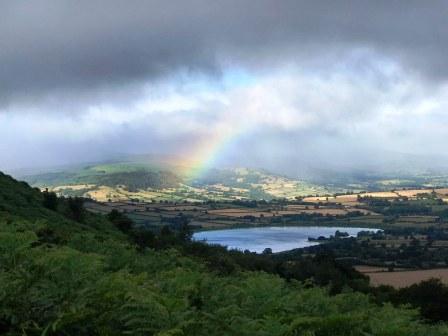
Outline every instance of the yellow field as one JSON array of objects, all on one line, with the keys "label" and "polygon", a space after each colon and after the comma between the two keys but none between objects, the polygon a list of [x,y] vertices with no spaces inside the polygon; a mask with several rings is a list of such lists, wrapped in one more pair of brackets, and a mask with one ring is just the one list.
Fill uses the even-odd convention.
[{"label": "yellow field", "polygon": [[323,202],[323,203],[328,202],[355,205],[355,204],[359,204],[358,199],[358,195],[356,194],[353,194],[349,195],[342,195],[334,197],[335,196],[323,196],[307,197],[303,199],[303,201],[316,203]]},{"label": "yellow field", "polygon": [[410,190],[397,190],[396,193],[400,196],[412,198],[416,197],[419,194],[432,193],[433,190],[431,189],[414,189]]},{"label": "yellow field", "polygon": [[442,197],[444,196],[448,196],[448,188],[432,189],[416,189],[400,190],[392,191],[372,192],[368,192],[353,194],[334,196],[320,196],[306,197],[303,199],[305,202],[309,202],[318,203],[333,202],[350,205],[354,205],[358,203],[358,196],[361,197],[387,198],[390,199],[401,197],[416,198],[420,194],[429,194],[434,191],[447,202],[448,201],[448,197]]},{"label": "yellow field", "polygon": [[441,188],[439,189],[435,189],[435,191],[436,193],[441,195],[448,196],[448,188]]},{"label": "yellow field", "polygon": [[66,185],[58,186],[52,189],[52,191],[57,192],[58,192],[65,189],[75,190],[74,191],[86,189],[95,187],[95,185],[93,184],[81,184],[79,185]]},{"label": "yellow field", "polygon": [[391,192],[391,191],[389,192],[375,192],[361,193],[360,196],[363,197],[369,197],[386,198],[396,198],[400,196],[395,192]]},{"label": "yellow field", "polygon": [[448,284],[448,269],[432,269],[430,270],[400,271],[387,272],[373,271],[361,272],[370,277],[370,281],[373,286],[388,285],[396,288],[400,288],[409,286],[432,278],[436,278],[447,284]]},{"label": "yellow field", "polygon": [[383,272],[387,271],[387,267],[373,266],[359,265],[354,267],[358,272],[363,273],[370,273],[379,272]]},{"label": "yellow field", "polygon": [[107,201],[109,199],[116,200],[120,200],[125,198],[117,192],[115,188],[111,188],[106,186],[102,186],[92,191],[88,192],[88,194],[91,198],[101,202]]}]

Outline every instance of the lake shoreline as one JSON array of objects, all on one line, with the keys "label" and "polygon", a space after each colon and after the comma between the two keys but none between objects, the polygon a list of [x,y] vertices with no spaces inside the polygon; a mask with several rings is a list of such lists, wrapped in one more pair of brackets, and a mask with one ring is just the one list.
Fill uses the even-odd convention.
[{"label": "lake shoreline", "polygon": [[381,229],[376,228],[329,226],[310,226],[297,225],[293,226],[278,226],[224,229],[218,230],[206,230],[194,233],[192,239],[195,241],[202,241],[209,244],[225,246],[229,249],[235,249],[243,251],[248,250],[252,252],[260,253],[269,248],[274,253],[284,252],[296,249],[318,245],[322,242],[316,241],[310,241],[309,238],[316,239],[320,237],[330,238],[335,235],[337,231],[341,232],[345,232],[351,237],[355,237],[360,231],[368,231],[375,232]]},{"label": "lake shoreline", "polygon": [[[351,224],[346,222],[340,223],[333,223],[337,225],[329,225],[329,223],[322,223],[322,224],[314,222],[305,222],[301,223],[281,223],[283,224],[268,223],[254,224],[240,223],[233,225],[230,227],[207,227],[199,228],[195,225],[191,227],[193,233],[209,231],[219,231],[226,230],[243,229],[258,228],[277,227],[281,228],[282,227],[337,227],[358,228],[362,228],[371,229],[373,225],[365,225],[359,222]],[[378,225],[378,223],[375,223],[376,230],[382,230],[387,226],[383,225]]]}]

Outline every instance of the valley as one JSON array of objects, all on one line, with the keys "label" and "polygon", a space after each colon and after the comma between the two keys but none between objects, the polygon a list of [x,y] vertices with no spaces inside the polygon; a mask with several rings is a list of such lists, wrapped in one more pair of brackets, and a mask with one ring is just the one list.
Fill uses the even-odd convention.
[{"label": "valley", "polygon": [[[124,162],[93,165],[74,170],[30,176],[25,179],[34,186],[65,198],[82,198],[85,209],[92,214],[107,217],[114,212],[128,218],[136,229],[160,234],[168,229],[174,232],[182,232],[186,225],[191,233],[207,236],[209,230],[216,242],[226,243],[220,236],[232,229],[283,229],[307,228],[304,233],[315,229],[337,228],[340,233],[330,232],[325,236],[302,238],[296,241],[292,240],[293,235],[274,248],[273,260],[280,262],[294,262],[329,254],[336,262],[355,269],[370,282],[371,286],[382,293],[384,286],[392,286],[398,290],[437,278],[443,283],[448,283],[448,189],[445,178],[430,181],[419,176],[406,179],[383,177],[354,184],[349,179],[345,182],[317,184],[306,180],[297,180],[260,170],[241,168],[213,169],[203,176],[194,178],[185,173],[185,169],[175,165]],[[267,246],[255,245],[256,235],[249,234],[241,239],[258,252],[272,250],[268,242],[272,237],[259,240]],[[346,231],[360,230],[357,235],[346,236]],[[370,228],[381,230],[369,233]],[[375,186],[364,190],[365,186]]]},{"label": "valley", "polygon": [[371,193],[376,197],[394,198],[401,197],[414,197],[418,194],[430,192],[434,189],[442,190],[448,187],[448,174],[412,173],[403,173],[399,175],[347,174],[325,179],[295,178],[270,172],[262,169],[246,168],[212,168],[200,175],[196,175],[193,168],[175,159],[167,160],[157,159],[131,158],[126,160],[94,164],[54,170],[50,172],[18,175],[32,186],[56,192],[59,196],[72,197],[86,197],[102,202],[126,202],[130,201],[151,202],[193,202],[247,200],[267,200],[284,199],[289,200],[304,199],[311,202],[335,201],[346,204],[356,202],[357,195],[367,196]]},{"label": "valley", "polygon": [[191,168],[187,168],[174,163],[140,162],[116,162],[118,163],[99,164],[49,173],[23,176],[23,178],[33,186],[57,192],[60,196],[79,196],[91,198],[100,201],[127,201],[136,200],[148,202],[155,201],[177,201],[200,202],[211,200],[223,201],[236,200],[269,200],[279,198],[293,199],[309,195],[323,195],[343,190],[313,183],[302,180],[298,180],[260,170],[244,168],[234,168],[212,169],[202,176],[196,177],[190,176],[188,172]]}]

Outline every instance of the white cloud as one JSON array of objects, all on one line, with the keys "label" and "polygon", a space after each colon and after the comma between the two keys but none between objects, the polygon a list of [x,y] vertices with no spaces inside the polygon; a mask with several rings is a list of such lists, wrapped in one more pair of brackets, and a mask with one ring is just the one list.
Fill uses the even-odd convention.
[{"label": "white cloud", "polygon": [[[359,58],[351,58],[313,70],[291,65],[262,73],[255,71],[245,81],[241,75],[231,83],[228,76],[224,85],[214,78],[187,76],[180,81],[174,78],[156,83],[149,83],[132,94],[122,96],[126,99],[91,99],[75,106],[80,109],[76,114],[62,113],[68,104],[45,103],[30,105],[10,106],[8,111],[0,114],[0,131],[2,135],[0,168],[16,166],[32,166],[35,162],[63,163],[69,155],[60,151],[73,150],[73,161],[101,157],[110,153],[182,151],[189,147],[189,152],[194,152],[194,146],[215,133],[224,133],[236,127],[245,131],[244,143],[232,150],[256,152],[258,160],[270,161],[262,137],[267,136],[277,149],[275,157],[301,155],[286,147],[295,141],[324,144],[331,142],[331,148],[346,148],[348,153],[362,145],[366,149],[420,152],[436,152],[442,149],[447,135],[448,85],[431,86],[390,60],[380,58],[376,55],[363,53],[365,68],[360,69]],[[315,157],[327,155],[327,150],[317,147]],[[231,157],[238,157],[237,153],[227,153]],[[34,113],[39,110],[47,113]],[[88,152],[84,157],[86,145]],[[351,160],[356,161],[352,154]]]}]

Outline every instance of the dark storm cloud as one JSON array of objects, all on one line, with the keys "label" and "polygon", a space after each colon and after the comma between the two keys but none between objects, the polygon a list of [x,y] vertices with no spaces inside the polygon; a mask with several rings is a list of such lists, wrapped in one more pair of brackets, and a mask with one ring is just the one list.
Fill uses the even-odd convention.
[{"label": "dark storm cloud", "polygon": [[0,1],[0,101],[7,102],[50,94],[55,91],[78,92],[94,88],[117,87],[170,74],[179,70],[197,72],[219,73],[222,64],[238,64],[256,66],[258,61],[273,65],[288,61],[300,62],[305,58],[328,55],[331,63],[331,51],[358,48],[367,48],[396,59],[421,74],[443,81],[448,75],[448,26],[445,21],[448,14],[448,1],[270,1],[229,0],[217,1],[200,0],[182,1],[116,1],[66,1],[62,0],[22,1],[5,1]]}]

